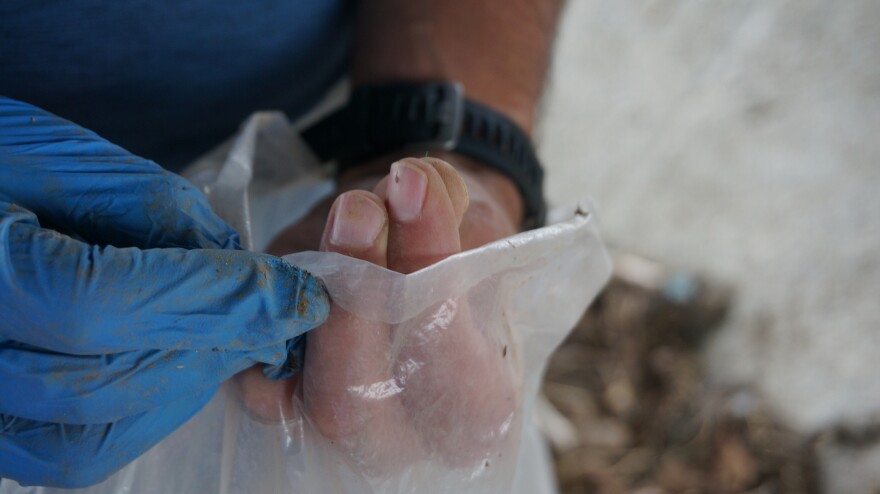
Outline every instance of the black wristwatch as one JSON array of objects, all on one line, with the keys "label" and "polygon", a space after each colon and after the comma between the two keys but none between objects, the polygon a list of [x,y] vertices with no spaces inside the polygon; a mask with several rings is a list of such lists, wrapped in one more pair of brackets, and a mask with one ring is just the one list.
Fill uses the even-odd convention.
[{"label": "black wristwatch", "polygon": [[339,174],[372,159],[397,150],[412,149],[415,154],[437,149],[449,150],[475,159],[509,177],[517,186],[522,196],[525,214],[523,228],[530,229],[544,225],[546,213],[543,191],[543,171],[527,135],[509,118],[483,105],[465,99],[461,85],[453,82],[431,82],[360,86],[354,89],[348,104],[337,110],[303,131],[302,137],[322,161],[336,160]]}]

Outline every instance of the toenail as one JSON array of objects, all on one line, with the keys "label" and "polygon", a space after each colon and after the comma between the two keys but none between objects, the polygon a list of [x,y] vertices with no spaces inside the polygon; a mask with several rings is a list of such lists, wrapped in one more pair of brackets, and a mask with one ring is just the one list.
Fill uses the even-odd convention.
[{"label": "toenail", "polygon": [[392,214],[397,220],[407,222],[415,219],[420,216],[427,189],[427,175],[416,166],[405,161],[397,161],[391,167],[391,179],[388,185],[388,204]]},{"label": "toenail", "polygon": [[333,225],[330,236],[330,243],[337,246],[348,247],[369,247],[374,243],[385,222],[384,213],[381,207],[374,202],[358,194],[349,193],[341,196],[335,209]]}]

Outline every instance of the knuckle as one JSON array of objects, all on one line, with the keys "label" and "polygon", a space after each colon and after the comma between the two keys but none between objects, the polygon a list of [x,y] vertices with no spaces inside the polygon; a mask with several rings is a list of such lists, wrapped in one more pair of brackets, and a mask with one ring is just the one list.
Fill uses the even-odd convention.
[{"label": "knuckle", "polygon": [[305,411],[320,434],[327,439],[333,441],[341,441],[355,436],[361,432],[365,426],[366,418],[358,414],[359,409],[356,403],[351,403],[352,400],[347,397],[338,397],[337,399],[319,400],[309,400],[305,402]]}]

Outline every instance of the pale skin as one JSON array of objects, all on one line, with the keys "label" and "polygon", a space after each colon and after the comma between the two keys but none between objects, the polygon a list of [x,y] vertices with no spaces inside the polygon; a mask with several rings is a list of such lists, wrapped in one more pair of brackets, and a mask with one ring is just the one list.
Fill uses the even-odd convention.
[{"label": "pale skin", "polygon": [[[438,454],[453,465],[478,460],[492,453],[504,436],[482,437],[485,431],[499,430],[514,411],[516,400],[515,376],[506,369],[506,350],[472,328],[466,304],[457,303],[455,321],[433,340],[405,345],[398,354],[389,355],[393,330],[391,326],[354,317],[334,307],[325,325],[309,334],[303,376],[281,382],[266,381],[256,367],[242,374],[239,381],[246,406],[262,420],[276,420],[296,415],[297,400],[292,400],[294,393],[317,429],[356,459],[371,458],[363,467],[371,471],[382,470],[425,453]],[[407,274],[469,248],[516,233],[517,228],[496,198],[470,176],[461,174],[448,163],[435,158],[407,158],[393,164],[390,173],[377,182],[372,191],[354,190],[344,192],[333,201],[328,212],[320,205],[304,221],[279,236],[268,250],[275,253],[290,252],[316,221],[326,221],[319,246],[322,251],[337,252]],[[398,397],[370,401],[353,390],[390,382],[399,384],[407,390]],[[443,413],[430,416],[429,423],[420,423],[428,406],[443,410],[458,410],[458,414]],[[427,363],[418,372],[406,373],[400,367],[403,362]],[[452,383],[447,376],[462,376]]]},{"label": "pale skin", "polygon": [[[456,466],[488,456],[504,437],[482,437],[479,431],[497,429],[515,410],[516,386],[503,361],[506,352],[475,330],[464,304],[458,304],[450,327],[430,343],[431,355],[423,354],[427,346],[410,345],[391,356],[388,350],[393,327],[356,318],[334,307],[326,324],[308,334],[306,358],[302,375],[282,382],[268,382],[256,367],[237,377],[245,403],[255,416],[270,420],[294,416],[299,402],[319,432],[359,460],[365,470],[382,473],[403,459],[431,453]],[[524,206],[512,180],[466,157],[448,152],[430,151],[428,158],[405,158],[413,151],[403,151],[376,159],[339,178],[337,195],[318,205],[302,221],[278,235],[268,249],[269,254],[282,255],[305,250],[336,252],[408,274],[460,252],[519,232]],[[356,84],[408,80],[457,80],[464,84],[467,97],[497,109],[531,133],[562,0],[421,0],[375,0],[360,3],[352,78]],[[431,361],[419,372],[407,374],[406,392],[388,400],[361,400],[350,390],[369,384],[401,379],[401,361]],[[431,416],[431,423],[419,423],[419,415],[413,412],[427,407],[458,412]],[[448,375],[463,376],[450,382]]]}]

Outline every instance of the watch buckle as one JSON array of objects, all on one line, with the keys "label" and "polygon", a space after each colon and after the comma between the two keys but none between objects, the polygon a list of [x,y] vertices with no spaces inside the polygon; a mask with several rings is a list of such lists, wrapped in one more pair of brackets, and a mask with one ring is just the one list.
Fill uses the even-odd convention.
[{"label": "watch buckle", "polygon": [[442,91],[441,108],[437,116],[437,124],[439,125],[436,137],[432,140],[422,143],[416,145],[439,147],[448,150],[454,149],[458,143],[460,138],[464,117],[464,98],[463,87],[460,83],[454,82],[442,84],[439,89]]}]

